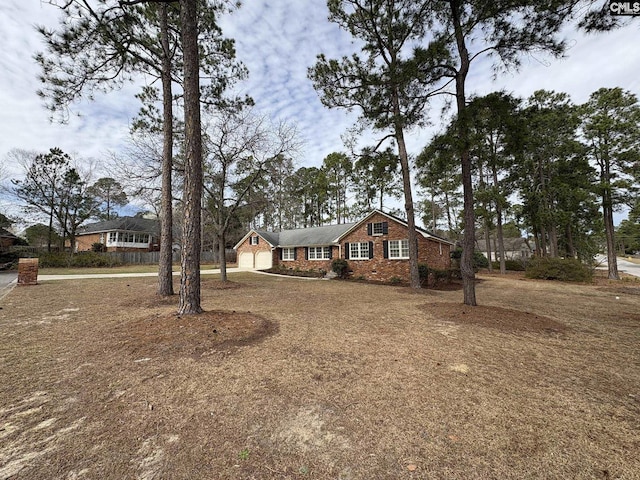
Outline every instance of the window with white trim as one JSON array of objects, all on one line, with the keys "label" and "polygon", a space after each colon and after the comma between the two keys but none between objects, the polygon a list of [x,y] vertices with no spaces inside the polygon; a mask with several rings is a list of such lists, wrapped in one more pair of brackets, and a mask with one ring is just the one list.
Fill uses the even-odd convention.
[{"label": "window with white trim", "polygon": [[331,247],[308,247],[308,260],[325,260],[331,258]]},{"label": "window with white trim", "polygon": [[370,258],[369,253],[369,242],[357,242],[355,243],[349,243],[349,255],[350,259],[357,260],[362,260],[366,259],[367,260]]},{"label": "window with white trim", "polygon": [[384,222],[374,222],[372,228],[372,234],[375,235],[383,235],[384,231]]},{"label": "window with white trim", "polygon": [[252,236],[251,235],[249,244],[252,245],[258,245],[259,241],[258,238],[260,237],[256,236]]},{"label": "window with white trim", "polygon": [[151,235],[142,233],[122,232],[109,232],[107,239],[107,246],[120,246],[124,244],[134,244],[138,246],[148,245],[151,239]]},{"label": "window with white trim", "polygon": [[409,255],[408,240],[390,240],[388,244],[389,254],[389,259],[408,259]]},{"label": "window with white trim", "polygon": [[291,261],[295,260],[295,248],[283,248],[282,251],[282,260],[285,261]]}]

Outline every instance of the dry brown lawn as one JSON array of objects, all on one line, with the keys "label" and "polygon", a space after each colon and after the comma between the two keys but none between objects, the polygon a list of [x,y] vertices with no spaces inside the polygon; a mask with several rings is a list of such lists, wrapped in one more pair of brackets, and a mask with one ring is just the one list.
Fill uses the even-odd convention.
[{"label": "dry brown lawn", "polygon": [[478,285],[479,308],[462,307],[460,291],[428,291],[417,293],[399,287],[238,274],[228,286],[208,277],[203,280],[203,317],[175,317],[177,299],[157,300],[153,278],[45,282],[37,286],[17,288],[0,302],[0,479],[434,479],[640,479],[640,284],[576,285],[524,280],[517,276],[483,276]]}]

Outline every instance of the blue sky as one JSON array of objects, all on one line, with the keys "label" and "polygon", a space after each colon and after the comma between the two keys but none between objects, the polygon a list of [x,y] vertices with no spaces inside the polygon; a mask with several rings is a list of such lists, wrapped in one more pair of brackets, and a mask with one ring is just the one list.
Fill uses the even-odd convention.
[{"label": "blue sky", "polygon": [[[356,119],[357,113],[324,108],[307,77],[307,68],[314,64],[318,52],[333,58],[354,53],[357,49],[350,36],[327,21],[328,12],[325,0],[246,0],[242,8],[221,22],[226,35],[236,39],[238,56],[249,68],[249,79],[238,87],[238,91],[253,96],[258,111],[296,125],[303,145],[295,161],[298,166],[319,166],[328,153],[345,150],[341,137]],[[120,152],[127,143],[130,122],[140,106],[134,96],[139,90],[139,85],[127,85],[121,90],[97,96],[93,102],[83,101],[73,106],[74,114],[67,125],[52,124],[40,98],[36,95],[38,69],[32,56],[43,47],[33,25],[40,24],[55,26],[57,9],[39,0],[3,0],[0,4],[0,29],[3,33],[4,44],[0,54],[0,129],[0,162],[11,177],[19,170],[7,160],[7,153],[14,148],[41,151],[57,146],[76,156],[96,159],[99,165],[113,152]],[[520,72],[511,72],[493,79],[489,62],[480,62],[472,68],[468,83],[468,94],[485,94],[500,88],[524,97],[541,88],[571,93],[574,103],[585,102],[590,93],[601,87],[619,86],[640,95],[640,56],[637,49],[639,34],[637,22],[626,28],[603,35],[586,36],[568,30],[565,35],[570,46],[565,59],[553,59],[545,56],[524,58]],[[410,153],[417,154],[443,122],[438,104],[429,111],[432,127],[411,133],[408,139]]]}]

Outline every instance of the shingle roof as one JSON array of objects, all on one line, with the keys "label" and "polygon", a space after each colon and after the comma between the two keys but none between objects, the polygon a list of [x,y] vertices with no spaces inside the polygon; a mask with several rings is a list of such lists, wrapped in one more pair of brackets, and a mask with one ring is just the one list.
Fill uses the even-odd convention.
[{"label": "shingle roof", "polygon": [[18,238],[18,237],[4,228],[0,228],[0,237],[11,238]]},{"label": "shingle roof", "polygon": [[80,235],[85,234],[106,232],[115,231],[146,232],[144,233],[157,233],[159,229],[159,220],[134,217],[118,217],[116,219],[90,224],[83,227],[78,233]]},{"label": "shingle roof", "polygon": [[285,230],[278,232],[272,232],[256,230],[256,232],[273,246],[278,247],[313,246],[325,246],[334,244],[339,237],[355,225],[353,222],[348,224],[342,224],[289,230]]},{"label": "shingle roof", "polygon": [[[379,210],[374,210],[358,222],[353,223],[333,225],[287,230],[276,232],[261,230],[252,230],[239,241],[234,248],[238,248],[254,231],[256,233],[274,247],[328,246],[336,244],[343,237],[353,229],[363,223],[373,215],[379,213],[406,226],[406,221],[390,215]],[[436,235],[422,228],[416,228],[424,237],[433,239],[440,242],[453,245],[451,241]]]}]

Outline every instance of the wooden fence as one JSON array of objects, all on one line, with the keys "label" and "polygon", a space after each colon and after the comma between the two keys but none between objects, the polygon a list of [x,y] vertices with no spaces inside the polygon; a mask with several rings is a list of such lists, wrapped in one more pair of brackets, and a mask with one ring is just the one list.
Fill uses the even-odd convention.
[{"label": "wooden fence", "polygon": [[[111,258],[117,261],[117,263],[130,264],[159,264],[159,252],[139,251],[141,252],[111,252],[99,253],[99,255],[103,255]],[[9,251],[18,253],[22,256],[38,256],[38,254],[43,254],[47,252],[47,248],[37,247],[20,246],[18,247],[9,247]],[[219,257],[218,252],[201,252],[201,263],[219,263]],[[236,251],[232,249],[226,249],[225,256],[227,263],[237,263],[237,258]],[[180,263],[180,252],[176,250],[173,254],[173,263]],[[54,253],[59,251],[55,249],[52,249]]]},{"label": "wooden fence", "polygon": [[[111,257],[120,263],[129,264],[158,264],[159,260],[159,252],[108,252],[103,254]],[[201,252],[201,263],[219,263],[219,257],[218,252]],[[225,256],[227,263],[236,263],[236,251],[232,249],[226,249]],[[178,252],[173,252],[173,263],[179,263],[181,259],[179,250]]]}]

